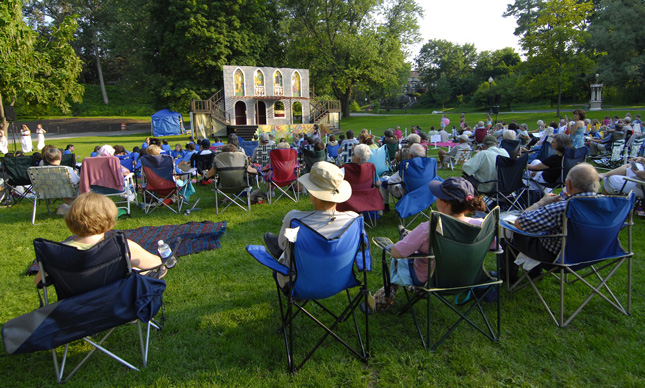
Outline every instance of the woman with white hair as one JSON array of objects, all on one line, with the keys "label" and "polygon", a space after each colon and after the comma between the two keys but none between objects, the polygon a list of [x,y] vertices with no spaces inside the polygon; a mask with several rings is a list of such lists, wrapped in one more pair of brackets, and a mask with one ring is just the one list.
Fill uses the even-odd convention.
[{"label": "woman with white hair", "polygon": [[369,159],[371,155],[371,151],[368,145],[364,144],[360,144],[355,146],[353,156],[352,162],[355,163],[362,164],[368,162]]}]

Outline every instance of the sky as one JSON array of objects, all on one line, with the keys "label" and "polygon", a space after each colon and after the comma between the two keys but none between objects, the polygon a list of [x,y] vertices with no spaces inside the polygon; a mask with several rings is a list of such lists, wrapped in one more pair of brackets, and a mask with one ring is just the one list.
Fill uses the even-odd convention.
[{"label": "sky", "polygon": [[513,0],[417,0],[424,9],[424,20],[419,22],[422,41],[412,48],[412,57],[416,57],[423,44],[432,39],[442,39],[458,44],[473,43],[478,52],[486,50],[491,51],[508,47],[514,47],[515,51],[521,54],[518,37],[513,34],[517,25],[514,17],[505,18],[501,15],[505,12],[508,2],[512,4]]}]

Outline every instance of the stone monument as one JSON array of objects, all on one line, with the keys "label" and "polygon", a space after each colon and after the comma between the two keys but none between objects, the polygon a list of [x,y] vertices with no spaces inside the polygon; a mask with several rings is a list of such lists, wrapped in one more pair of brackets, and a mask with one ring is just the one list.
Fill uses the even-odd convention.
[{"label": "stone monument", "polygon": [[589,111],[597,111],[602,109],[602,92],[603,84],[598,82],[599,74],[596,74],[596,82],[590,85],[591,87],[591,97],[589,107]]}]

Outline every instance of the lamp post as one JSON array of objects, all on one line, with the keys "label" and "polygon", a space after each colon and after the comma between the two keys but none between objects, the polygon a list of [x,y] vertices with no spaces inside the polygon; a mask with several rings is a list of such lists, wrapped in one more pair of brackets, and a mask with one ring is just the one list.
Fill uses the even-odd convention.
[{"label": "lamp post", "polygon": [[493,81],[493,78],[492,76],[488,78],[489,86],[489,115],[492,115],[493,113],[492,105],[493,105],[492,85]]}]

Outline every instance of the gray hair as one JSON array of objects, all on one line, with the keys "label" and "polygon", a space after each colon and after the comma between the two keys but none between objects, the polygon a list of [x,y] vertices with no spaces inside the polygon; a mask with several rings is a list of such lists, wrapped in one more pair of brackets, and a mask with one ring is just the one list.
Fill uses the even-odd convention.
[{"label": "gray hair", "polygon": [[409,154],[412,158],[417,157],[425,157],[426,155],[426,149],[420,144],[414,144],[409,147]]},{"label": "gray hair", "polygon": [[57,148],[50,148],[45,151],[45,152],[43,156],[45,160],[49,163],[51,163],[54,161],[63,159],[60,150]]},{"label": "gray hair", "polygon": [[417,144],[421,142],[421,138],[419,135],[415,134],[410,134],[407,138],[407,140],[408,144],[412,145],[413,144]]},{"label": "gray hair", "polygon": [[353,155],[354,154],[358,159],[358,163],[360,164],[364,163],[368,161],[371,155],[370,147],[365,144],[359,144],[354,147]]},{"label": "gray hair", "polygon": [[524,130],[528,130],[528,125],[526,123],[522,123],[520,126],[520,128],[522,128]]},{"label": "gray hair", "polygon": [[502,138],[506,140],[516,140],[516,132],[512,130],[506,129],[504,129],[502,134]]},{"label": "gray hair", "polygon": [[600,188],[600,183],[599,176],[596,170],[592,165],[585,163],[581,163],[571,168],[566,178],[566,181],[570,182],[574,188],[583,192],[590,192],[597,193]]}]

